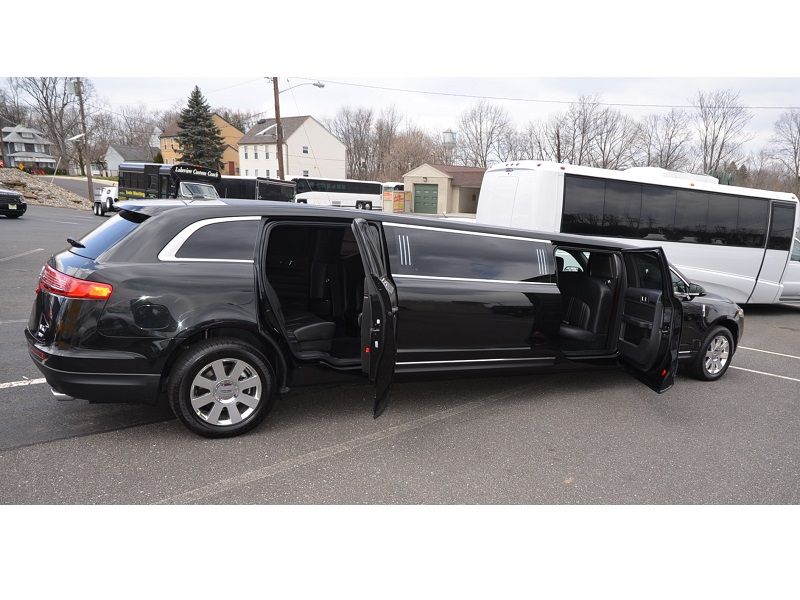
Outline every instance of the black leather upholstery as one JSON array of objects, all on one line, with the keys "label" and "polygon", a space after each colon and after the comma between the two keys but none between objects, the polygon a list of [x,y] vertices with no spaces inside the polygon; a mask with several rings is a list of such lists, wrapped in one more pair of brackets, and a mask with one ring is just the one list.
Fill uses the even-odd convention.
[{"label": "black leather upholstery", "polygon": [[335,324],[309,312],[295,312],[284,315],[284,323],[290,342],[295,342],[298,346],[300,351],[317,351],[330,352],[336,328]]},{"label": "black leather upholstery", "polygon": [[609,254],[592,253],[589,260],[588,273],[574,272],[560,272],[558,285],[562,295],[563,307],[563,315],[560,334],[564,348],[568,350],[587,349],[599,349],[605,346],[612,309],[614,277],[613,257]]}]

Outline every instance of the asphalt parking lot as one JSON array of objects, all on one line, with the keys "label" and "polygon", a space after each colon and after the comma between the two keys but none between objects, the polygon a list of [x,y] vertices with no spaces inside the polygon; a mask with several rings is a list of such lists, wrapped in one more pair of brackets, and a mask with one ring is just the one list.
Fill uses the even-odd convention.
[{"label": "asphalt parking lot", "polygon": [[102,221],[89,212],[34,206],[19,220],[0,219],[0,465],[0,503],[692,503],[798,503],[800,491],[800,308],[777,306],[746,306],[746,335],[727,375],[717,383],[703,383],[681,376],[671,391],[658,396],[619,370],[537,376],[426,381],[395,384],[391,408],[378,421],[371,418],[370,387],[353,381],[295,390],[279,402],[267,421],[250,434],[229,440],[206,440],[189,433],[166,409],[135,405],[91,405],[83,401],[57,402],[27,355],[23,332],[41,266],[51,253],[63,249],[66,237],[77,237]]}]

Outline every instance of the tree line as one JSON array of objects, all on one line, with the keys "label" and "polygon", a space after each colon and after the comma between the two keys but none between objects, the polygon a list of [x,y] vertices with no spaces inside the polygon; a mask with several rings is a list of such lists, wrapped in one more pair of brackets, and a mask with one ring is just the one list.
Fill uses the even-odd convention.
[{"label": "tree line", "polygon": [[[54,145],[53,155],[61,158],[62,166],[71,163],[79,166],[84,175],[84,152],[88,152],[88,160],[93,163],[102,163],[110,143],[145,148],[150,146],[155,130],[165,131],[170,124],[181,120],[183,111],[192,108],[191,120],[204,119],[206,113],[216,112],[243,132],[254,122],[254,112],[221,106],[211,109],[202,97],[193,97],[194,91],[186,101],[178,101],[168,108],[161,110],[153,109],[142,103],[113,108],[99,98],[92,81],[84,78],[83,92],[86,108],[88,139],[86,145],[66,141],[81,132],[78,98],[74,93],[72,77],[8,77],[0,90],[0,127],[19,125],[35,128],[43,133]],[[214,147],[215,138],[207,122],[202,122],[208,133],[206,142]]]},{"label": "tree line", "polygon": [[377,113],[372,108],[344,106],[326,124],[347,146],[347,177],[388,181],[399,180],[404,173],[424,162],[486,168],[494,163],[515,160],[533,159],[612,169],[644,166],[715,175],[725,182],[742,186],[800,193],[800,110],[788,110],[777,118],[769,143],[756,152],[745,152],[744,148],[754,135],[747,128],[753,116],[734,90],[697,91],[689,109],[676,108],[636,118],[615,107],[604,104],[599,96],[581,96],[562,111],[541,120],[533,120],[521,127],[516,126],[503,106],[482,100],[463,111],[454,123],[457,135],[455,147],[446,147],[439,134],[424,131],[392,108]]},{"label": "tree line", "polygon": [[[777,117],[769,141],[756,151],[744,151],[754,132],[747,130],[753,115],[735,90],[697,91],[688,108],[674,108],[636,118],[615,107],[603,103],[600,96],[581,96],[561,111],[518,127],[502,105],[481,100],[464,110],[453,122],[457,133],[455,145],[444,144],[440,133],[425,130],[393,107],[377,111],[371,107],[344,106],[323,122],[347,146],[346,176],[350,178],[389,181],[401,180],[403,174],[423,163],[450,164],[485,168],[498,161],[536,159],[613,169],[646,166],[714,175],[729,184],[800,193],[800,110],[787,110]],[[153,110],[143,103],[112,108],[99,99],[91,80],[85,80],[84,97],[86,103],[89,137],[86,145],[66,142],[80,131],[78,103],[72,89],[72,77],[19,77],[7,79],[0,91],[0,122],[3,126],[21,124],[39,129],[54,143],[56,156],[82,166],[84,150],[92,162],[101,162],[110,143],[147,147],[156,127],[163,132],[170,123],[187,118],[186,110],[193,107],[192,122],[203,122],[211,146],[217,145],[207,121],[209,112],[216,112],[244,132],[255,123],[256,112],[224,107],[210,108],[202,95],[189,103],[177,102],[165,110]],[[204,137],[194,133],[186,139]]]}]

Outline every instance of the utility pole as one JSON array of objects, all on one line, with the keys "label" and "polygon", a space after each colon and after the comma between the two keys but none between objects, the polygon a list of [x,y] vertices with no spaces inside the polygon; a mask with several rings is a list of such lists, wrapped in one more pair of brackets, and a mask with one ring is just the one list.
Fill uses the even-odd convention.
[{"label": "utility pole", "polygon": [[82,84],[80,77],[77,77],[75,83],[74,88],[79,100],[79,105],[83,137],[82,142],[84,147],[83,160],[87,177],[89,198],[89,202],[94,202],[94,191],[91,170],[91,161],[89,157],[88,136],[86,126]]},{"label": "utility pole", "polygon": [[277,147],[278,169],[277,178],[283,180],[285,175],[284,170],[283,141],[283,134],[280,113],[278,77],[272,77],[274,97],[276,128]]}]

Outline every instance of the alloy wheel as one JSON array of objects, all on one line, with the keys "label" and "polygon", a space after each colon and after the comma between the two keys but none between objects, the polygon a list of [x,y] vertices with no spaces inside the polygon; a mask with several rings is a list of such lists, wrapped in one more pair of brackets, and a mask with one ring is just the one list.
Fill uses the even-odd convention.
[{"label": "alloy wheel", "polygon": [[723,335],[717,335],[711,341],[705,355],[703,364],[707,373],[711,375],[717,375],[724,369],[728,362],[730,354],[730,345],[728,339]]},{"label": "alloy wheel", "polygon": [[192,381],[190,392],[190,403],[195,413],[202,421],[215,426],[226,426],[235,425],[249,418],[254,412],[261,400],[262,382],[257,370],[246,361],[235,358],[223,358],[207,364],[197,374]]}]

